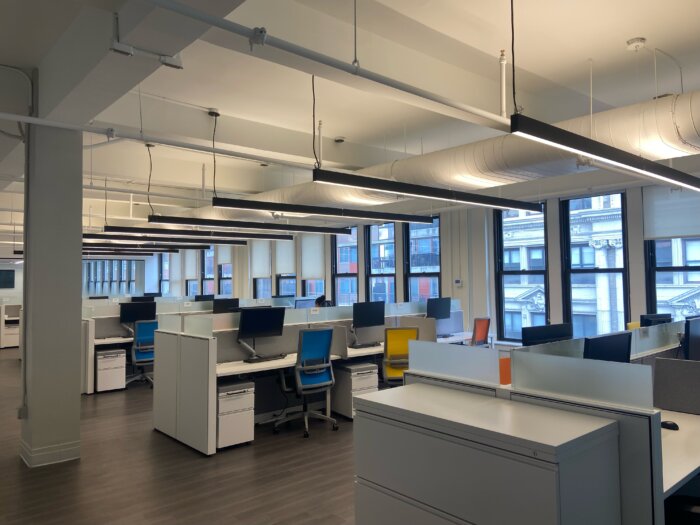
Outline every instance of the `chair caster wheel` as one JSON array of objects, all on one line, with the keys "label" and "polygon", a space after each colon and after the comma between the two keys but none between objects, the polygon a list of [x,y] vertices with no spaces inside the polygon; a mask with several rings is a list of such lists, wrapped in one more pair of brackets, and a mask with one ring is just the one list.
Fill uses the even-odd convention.
[{"label": "chair caster wheel", "polygon": [[309,432],[307,431],[305,431],[303,437],[305,438],[309,438]]},{"label": "chair caster wheel", "polygon": [[333,431],[337,431],[339,430],[339,426],[336,424],[334,424],[332,428]]}]

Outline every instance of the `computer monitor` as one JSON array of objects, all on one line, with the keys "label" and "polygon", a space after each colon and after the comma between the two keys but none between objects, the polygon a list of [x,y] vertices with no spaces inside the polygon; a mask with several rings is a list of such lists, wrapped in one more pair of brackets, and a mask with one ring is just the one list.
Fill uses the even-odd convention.
[{"label": "computer monitor", "polygon": [[306,298],[304,299],[296,299],[294,308],[297,309],[312,308],[316,306],[315,301],[315,299],[310,299]]},{"label": "computer monitor", "polygon": [[385,322],[385,303],[382,301],[373,301],[375,302],[353,303],[353,325],[354,329],[377,326],[384,326]]},{"label": "computer monitor", "polygon": [[133,303],[146,302],[152,302],[154,301],[154,297],[150,296],[132,296],[131,298],[131,302]]},{"label": "computer monitor", "polygon": [[240,310],[239,305],[239,298],[225,298],[217,299],[215,298],[213,302],[213,314],[221,313],[225,313],[236,312]]},{"label": "computer monitor", "polygon": [[429,298],[427,301],[427,310],[426,317],[437,319],[446,319],[450,317],[451,303],[451,297],[445,297],[443,298]]},{"label": "computer monitor", "polygon": [[212,294],[206,294],[204,295],[195,295],[195,299],[194,297],[195,302],[210,301],[214,301],[216,295]]},{"label": "computer monitor", "polygon": [[145,291],[144,296],[149,297],[162,297],[162,293],[160,292],[146,292]]},{"label": "computer monitor", "polygon": [[685,326],[685,333],[684,342],[685,352],[687,359],[700,361],[700,317],[692,317],[686,319]]},{"label": "computer monitor", "polygon": [[648,327],[656,325],[668,323],[672,322],[672,314],[642,314],[640,317],[640,327]]},{"label": "computer monitor", "polygon": [[88,299],[109,299],[109,296],[103,295],[105,296],[89,296]]},{"label": "computer monitor", "polygon": [[238,340],[264,337],[282,336],[286,308],[282,307],[268,307],[266,308],[245,308],[241,309],[239,325]]},{"label": "computer monitor", "polygon": [[584,343],[584,359],[589,359],[618,362],[626,363],[630,363],[631,347],[631,339],[632,333],[628,331],[624,331],[595,337],[585,338]]},{"label": "computer monitor", "polygon": [[156,303],[152,301],[148,302],[142,302],[120,303],[120,323],[135,323],[136,321],[147,320],[156,320]]},{"label": "computer monitor", "polygon": [[571,323],[565,323],[561,324],[553,324],[541,326],[522,327],[522,346],[524,347],[559,341],[573,339],[573,327]]}]

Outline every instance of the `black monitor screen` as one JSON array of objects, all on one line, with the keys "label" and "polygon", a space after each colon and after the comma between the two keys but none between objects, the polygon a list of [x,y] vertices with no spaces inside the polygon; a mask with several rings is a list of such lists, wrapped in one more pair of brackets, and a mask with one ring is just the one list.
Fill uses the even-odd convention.
[{"label": "black monitor screen", "polygon": [[15,270],[0,270],[0,288],[4,289],[13,288],[15,287]]},{"label": "black monitor screen", "polygon": [[156,303],[152,301],[148,302],[142,302],[120,303],[120,323],[132,323],[143,320],[156,320]]},{"label": "black monitor screen", "polygon": [[264,308],[245,308],[241,309],[238,338],[241,339],[248,339],[261,337],[282,336],[286,308],[282,307],[266,307]]},{"label": "black monitor screen", "polygon": [[109,297],[107,296],[90,296],[87,298],[92,299],[109,299]]},{"label": "black monitor screen", "polygon": [[443,298],[429,298],[427,301],[427,312],[426,317],[437,319],[446,319],[450,317],[451,301],[451,297],[447,297]]},{"label": "black monitor screen", "polygon": [[671,314],[642,314],[640,317],[640,327],[646,327],[673,322]]},{"label": "black monitor screen", "polygon": [[213,294],[208,294],[206,295],[195,295],[195,299],[194,297],[195,302],[210,301],[214,301],[215,297]]},{"label": "black monitor screen", "polygon": [[150,296],[134,296],[130,299],[132,303],[143,302],[154,302],[154,297]]},{"label": "black monitor screen", "polygon": [[687,319],[685,329],[685,344],[688,360],[696,360],[700,361],[700,317],[694,317],[696,318]]},{"label": "black monitor screen", "polygon": [[631,332],[626,331],[596,337],[586,338],[584,344],[584,359],[589,359],[629,363],[631,351]]},{"label": "black monitor screen", "polygon": [[297,309],[311,308],[315,307],[315,299],[296,299],[294,308]]},{"label": "black monitor screen", "polygon": [[522,327],[522,344],[524,347],[564,340],[572,339],[573,335],[573,328],[571,323],[564,323],[562,324],[554,324],[542,326]]},{"label": "black monitor screen", "polygon": [[359,328],[377,326],[383,326],[385,323],[385,303],[382,301],[373,301],[375,302],[353,303],[353,324],[354,328]]},{"label": "black monitor screen", "polygon": [[144,296],[149,297],[162,297],[162,293],[160,292],[146,292],[145,291]]},{"label": "black monitor screen", "polygon": [[213,306],[213,313],[224,313],[235,312],[239,311],[239,298],[223,298],[221,299],[214,299]]}]

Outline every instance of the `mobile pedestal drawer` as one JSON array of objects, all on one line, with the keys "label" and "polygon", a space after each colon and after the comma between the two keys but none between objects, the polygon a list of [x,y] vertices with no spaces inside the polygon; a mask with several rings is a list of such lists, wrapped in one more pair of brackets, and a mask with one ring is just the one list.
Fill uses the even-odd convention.
[{"label": "mobile pedestal drawer", "polygon": [[355,396],[377,391],[378,387],[378,368],[376,364],[368,363],[357,363],[353,364],[345,364],[334,367],[335,384],[331,395],[332,410],[346,417],[351,419],[355,417],[354,400]]},{"label": "mobile pedestal drawer", "polygon": [[218,386],[217,448],[221,448],[252,441],[254,437],[254,382],[227,382]]}]

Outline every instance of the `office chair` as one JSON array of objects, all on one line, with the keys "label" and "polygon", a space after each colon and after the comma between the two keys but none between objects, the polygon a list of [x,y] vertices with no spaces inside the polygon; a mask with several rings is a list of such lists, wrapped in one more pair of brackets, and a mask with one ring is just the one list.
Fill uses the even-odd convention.
[{"label": "office chair", "polygon": [[489,331],[490,325],[490,318],[475,318],[474,321],[472,336],[470,343],[470,346],[476,346],[488,344]]},{"label": "office chair", "polygon": [[331,362],[331,348],[333,328],[323,328],[321,329],[300,329],[297,353],[297,361],[294,368],[295,390],[287,388],[284,373],[281,377],[284,392],[295,392],[302,398],[303,410],[286,416],[274,422],[273,432],[277,433],[280,425],[289,421],[303,418],[305,427],[304,437],[309,438],[309,429],[308,422],[310,418],[332,422],[334,432],[339,429],[336,420],[322,413],[309,410],[308,396],[329,391],[333,386],[335,382]]},{"label": "office chair", "polygon": [[385,335],[383,369],[383,377],[385,382],[390,383],[403,382],[404,371],[409,367],[409,351],[408,349],[409,341],[418,339],[420,330],[416,327],[407,327],[405,328],[385,328]]},{"label": "office chair", "polygon": [[133,341],[131,352],[131,365],[139,371],[125,382],[127,385],[135,381],[146,381],[153,385],[154,380],[152,374],[148,374],[145,369],[146,365],[152,365],[154,360],[154,333],[158,326],[158,321],[136,321],[134,324]]}]

